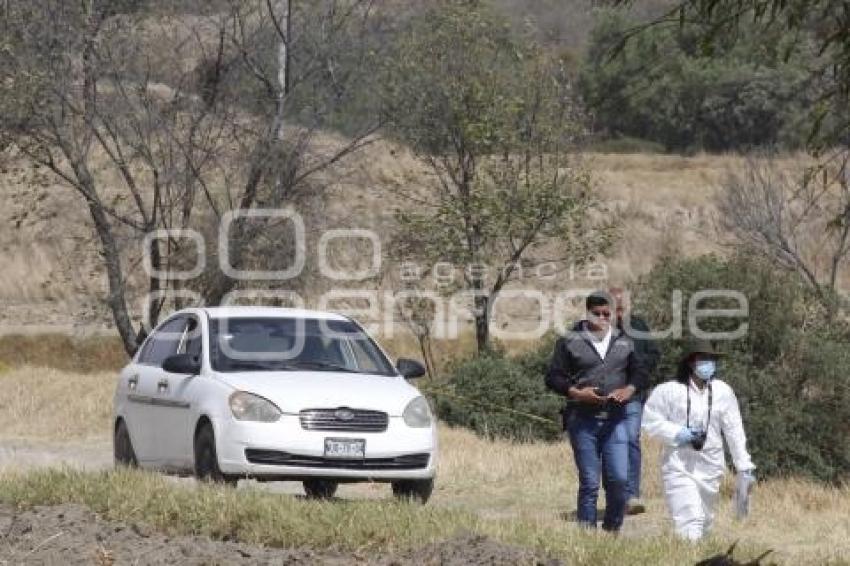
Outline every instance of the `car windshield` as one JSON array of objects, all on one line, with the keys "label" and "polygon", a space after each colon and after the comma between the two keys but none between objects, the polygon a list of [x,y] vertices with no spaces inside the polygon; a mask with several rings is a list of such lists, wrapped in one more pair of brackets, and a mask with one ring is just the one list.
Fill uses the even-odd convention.
[{"label": "car windshield", "polygon": [[213,370],[223,372],[250,371],[327,371],[392,375],[396,375],[396,371],[376,345],[362,329],[351,321],[318,319],[257,317],[253,318],[227,318],[210,320],[210,359]]}]

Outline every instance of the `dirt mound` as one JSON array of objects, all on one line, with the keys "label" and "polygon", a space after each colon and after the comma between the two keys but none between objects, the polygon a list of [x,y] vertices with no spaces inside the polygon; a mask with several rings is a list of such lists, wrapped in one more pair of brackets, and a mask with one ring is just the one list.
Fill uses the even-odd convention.
[{"label": "dirt mound", "polygon": [[302,563],[331,565],[372,564],[385,566],[442,565],[485,565],[542,564],[531,551],[500,544],[485,537],[465,536],[392,557],[345,554],[300,548],[280,549],[228,541],[218,541],[202,536],[170,536],[154,531],[149,527],[102,519],[83,505],[40,506],[20,511],[9,505],[0,505],[0,564],[46,564],[110,566],[114,564],[156,564],[277,565]]},{"label": "dirt mound", "polygon": [[0,509],[0,563],[62,564],[66,565],[91,564],[107,565],[116,564],[288,564],[300,562],[335,564],[351,563],[351,557],[318,554],[308,550],[286,549],[268,549],[264,547],[231,542],[215,541],[205,537],[172,537],[154,532],[150,528],[131,524],[102,520],[85,507],[78,505],[62,505],[50,507],[36,507],[30,510],[18,511],[4,504]]},{"label": "dirt mound", "polygon": [[544,564],[553,566],[561,562],[553,560],[546,561],[539,558],[533,551],[500,543],[486,537],[475,535],[467,535],[450,540],[432,544],[410,553],[404,558],[412,564],[451,566],[463,566],[469,564],[495,565],[536,564]]}]

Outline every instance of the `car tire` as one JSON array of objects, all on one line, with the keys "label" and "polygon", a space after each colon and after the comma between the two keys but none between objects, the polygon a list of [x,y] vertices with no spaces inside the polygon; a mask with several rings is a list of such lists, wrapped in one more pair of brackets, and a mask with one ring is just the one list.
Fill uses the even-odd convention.
[{"label": "car tire", "polygon": [[331,499],[336,493],[338,486],[338,482],[320,479],[310,479],[302,482],[304,491],[307,498],[312,499]]},{"label": "car tire", "polygon": [[236,477],[225,475],[220,469],[218,464],[214,432],[212,426],[208,423],[202,426],[195,436],[194,447],[194,465],[195,477],[200,481],[225,484],[229,486],[235,487],[238,480]]},{"label": "car tire", "polygon": [[124,421],[120,420],[116,426],[113,441],[113,445],[114,463],[116,467],[120,467],[137,468],[138,464],[127,427]]},{"label": "car tire", "polygon": [[392,482],[392,489],[394,496],[400,500],[413,501],[425,504],[432,494],[434,483],[434,479],[426,479],[424,480],[404,480]]}]

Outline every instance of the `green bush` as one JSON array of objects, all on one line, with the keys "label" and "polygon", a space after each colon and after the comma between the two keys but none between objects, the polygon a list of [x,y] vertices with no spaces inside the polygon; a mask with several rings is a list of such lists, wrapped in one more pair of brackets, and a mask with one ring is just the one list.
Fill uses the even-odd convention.
[{"label": "green bush", "polygon": [[434,394],[438,416],[448,424],[468,428],[485,437],[510,439],[515,441],[554,440],[558,438],[561,430],[559,410],[563,404],[563,399],[547,390],[544,384],[543,377],[549,363],[554,343],[553,339],[546,339],[538,350],[515,357],[509,357],[499,352],[459,362],[450,367],[448,380],[441,394]]},{"label": "green bush", "polygon": [[[740,291],[747,297],[749,306],[748,331],[742,339],[715,342],[723,356],[720,376],[734,388],[740,402],[750,449],[761,476],[805,475],[828,482],[846,481],[850,470],[850,438],[847,433],[850,420],[850,330],[845,323],[832,321],[796,275],[781,271],[759,258],[741,255],[727,259],[711,256],[685,259],[673,257],[663,258],[635,289],[636,308],[648,316],[652,329],[667,329],[673,319],[671,299],[677,289],[683,293],[682,315],[685,322],[688,302],[693,293],[705,289],[727,289]],[[683,351],[684,340],[662,341],[661,373],[672,378]],[[738,319],[710,318],[699,322],[702,331],[732,330],[742,321]],[[734,307],[727,300],[716,299],[702,302],[700,308]]]}]

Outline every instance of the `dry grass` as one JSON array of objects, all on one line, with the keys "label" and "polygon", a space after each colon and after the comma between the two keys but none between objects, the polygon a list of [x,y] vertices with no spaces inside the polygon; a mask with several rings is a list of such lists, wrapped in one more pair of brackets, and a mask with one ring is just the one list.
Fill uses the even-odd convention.
[{"label": "dry grass", "polygon": [[45,368],[24,367],[20,368],[0,370],[0,438],[20,438],[57,441],[83,438],[108,434],[115,379],[115,374],[105,373],[74,373]]},{"label": "dry grass", "polygon": [[119,338],[113,333],[98,336],[76,337],[58,333],[24,335],[16,334],[0,335],[0,363],[8,368],[28,366],[52,368],[63,371],[85,373],[119,369],[127,363],[127,357]]},{"label": "dry grass", "polygon": [[753,514],[745,524],[732,520],[728,496],[722,501],[715,535],[696,546],[679,541],[668,532],[666,514],[657,492],[657,448],[650,444],[647,473],[649,513],[629,520],[620,539],[579,530],[569,516],[574,507],[575,477],[568,448],[563,444],[518,445],[480,440],[467,432],[442,428],[442,458],[438,486],[431,503],[425,507],[396,504],[389,499],[354,498],[329,504],[309,502],[251,487],[234,490],[208,487],[186,488],[155,475],[135,472],[92,473],[62,469],[0,474],[0,501],[23,505],[83,503],[109,518],[148,523],[171,533],[191,533],[278,546],[309,546],[347,550],[393,552],[466,533],[487,535],[503,541],[537,549],[543,555],[560,558],[570,564],[688,564],[722,550],[735,540],[740,540],[738,556],[749,557],[772,548],[778,564],[848,564],[850,553],[850,491],[793,480],[764,482],[757,489]]},{"label": "dry grass", "polygon": [[[463,430],[443,429],[441,433],[442,452],[440,488],[434,503],[451,507],[475,510],[483,516],[493,518],[521,517],[555,529],[562,525],[564,514],[574,511],[577,479],[568,443],[516,445],[504,442],[486,442]],[[776,561],[789,564],[823,564],[850,556],[850,487],[835,488],[795,479],[764,481],[755,492],[751,516],[743,524],[733,518],[731,474],[723,487],[712,541],[720,546],[738,539],[753,552],[774,549]],[[626,520],[624,536],[658,537],[670,530],[663,498],[659,466],[661,446],[650,440],[644,442],[643,494],[649,509],[647,514]]]},{"label": "dry grass", "polygon": [[[575,507],[576,474],[568,444],[519,444],[483,440],[464,430],[440,427],[441,456],[438,485],[431,503],[425,510],[387,503],[385,487],[364,485],[348,491],[356,500],[333,505],[307,503],[252,488],[231,493],[216,489],[185,490],[155,476],[128,474],[106,475],[47,471],[1,476],[0,500],[27,503],[83,502],[112,517],[144,521],[175,532],[195,532],[274,544],[394,550],[448,537],[460,531],[486,534],[503,540],[533,547],[576,564],[620,563],[625,564],[689,564],[740,539],[742,557],[774,548],[779,564],[846,564],[850,551],[850,488],[833,488],[795,479],[763,481],[757,488],[751,517],[743,524],[732,518],[731,482],[724,484],[714,536],[699,546],[686,545],[671,537],[660,485],[659,469],[660,447],[652,441],[645,442],[644,494],[650,512],[627,520],[621,540],[579,532],[569,517]],[[50,441],[81,437],[108,438],[113,376],[109,374],[74,374],[23,367],[0,373],[0,428],[4,435]],[[81,394],[68,396],[70,380]]]},{"label": "dry grass", "polygon": [[678,206],[690,208],[710,206],[714,192],[728,171],[742,169],[746,163],[743,157],[736,155],[699,154],[694,156],[631,154],[588,154],[586,163],[597,175],[597,181],[603,195],[608,199],[628,201],[671,208]]}]

